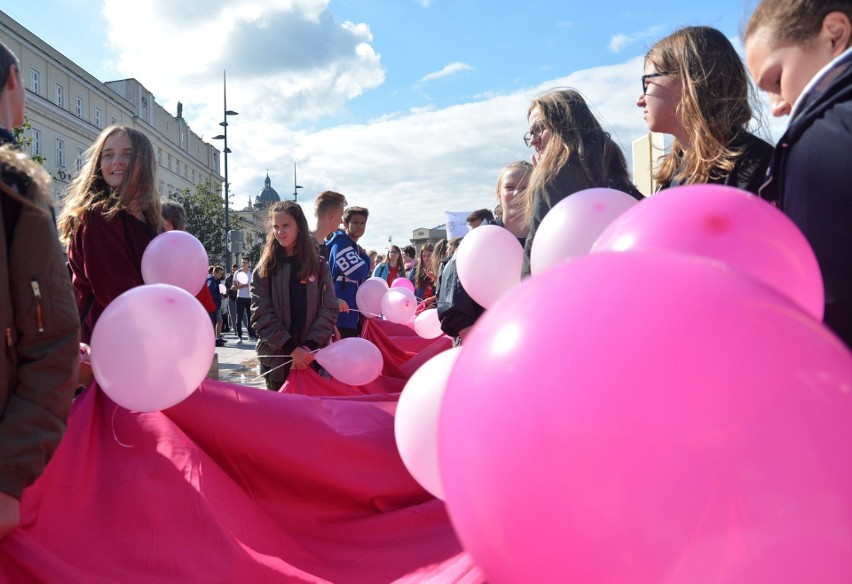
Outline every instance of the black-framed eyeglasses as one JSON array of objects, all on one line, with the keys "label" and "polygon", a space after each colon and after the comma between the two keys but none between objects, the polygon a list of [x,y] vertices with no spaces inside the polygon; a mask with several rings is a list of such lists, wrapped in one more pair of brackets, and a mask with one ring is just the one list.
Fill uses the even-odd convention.
[{"label": "black-framed eyeglasses", "polygon": [[540,138],[543,133],[546,129],[542,123],[538,123],[529,131],[524,134],[524,142],[527,147],[531,147],[533,140]]},{"label": "black-framed eyeglasses", "polygon": [[672,74],[672,72],[666,72],[660,72],[642,75],[641,80],[642,78],[642,92],[643,96],[646,94],[648,86],[649,85],[648,80],[653,78],[667,76]]}]

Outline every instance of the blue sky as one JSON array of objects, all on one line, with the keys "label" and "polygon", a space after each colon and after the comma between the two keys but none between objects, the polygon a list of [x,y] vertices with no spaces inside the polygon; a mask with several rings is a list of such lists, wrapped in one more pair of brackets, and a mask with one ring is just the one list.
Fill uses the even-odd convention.
[{"label": "blue sky", "polygon": [[[299,163],[300,198],[308,206],[317,193],[328,188],[343,192],[351,202],[372,209],[364,246],[382,248],[389,237],[404,244],[413,229],[443,223],[443,211],[494,207],[496,177],[503,165],[530,154],[522,142],[529,99],[551,87],[574,86],[585,94],[630,159],[630,143],[645,132],[641,111],[636,107],[644,52],[654,41],[684,25],[712,25],[733,39],[754,0],[642,3],[619,1],[578,2],[547,0],[184,0],[178,4],[168,0],[58,0],[4,5],[4,11],[102,81],[134,76],[156,95],[158,102],[174,114],[178,100],[194,132],[207,137],[217,134],[222,115],[221,91],[222,69],[228,69],[228,107],[241,113],[229,125],[231,187],[240,208],[261,189],[267,168],[279,194],[291,193],[293,162]],[[768,129],[777,136],[778,123]]]}]

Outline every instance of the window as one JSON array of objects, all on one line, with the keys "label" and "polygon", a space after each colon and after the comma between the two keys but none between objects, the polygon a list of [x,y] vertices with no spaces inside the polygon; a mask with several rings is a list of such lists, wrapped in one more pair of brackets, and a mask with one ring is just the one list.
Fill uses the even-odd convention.
[{"label": "window", "polygon": [[159,166],[162,166],[162,152],[161,148],[158,148],[157,151],[157,161]]},{"label": "window", "polygon": [[58,138],[56,140],[56,163],[58,167],[65,167],[65,156],[64,141]]},{"label": "window", "polygon": [[84,152],[82,148],[78,147],[76,150],[77,155],[76,158],[76,170],[79,172],[82,168]]},{"label": "window", "polygon": [[35,128],[32,128],[31,131],[32,140],[31,145],[31,154],[33,157],[42,156],[42,148],[41,131]]},{"label": "window", "polygon": [[95,111],[95,126],[98,128],[102,128],[102,114],[100,109],[99,108],[95,108],[94,113]]},{"label": "window", "polygon": [[75,96],[75,115],[79,118],[83,119],[83,102],[81,96]]},{"label": "window", "polygon": [[169,170],[172,170],[172,157],[170,153],[168,156],[168,166]]},{"label": "window", "polygon": [[40,72],[32,67],[30,70],[30,88],[33,93],[38,94],[40,93]]},{"label": "window", "polygon": [[164,192],[165,188],[165,184],[163,180],[159,181],[159,194],[162,196]]},{"label": "window", "polygon": [[64,107],[64,87],[56,82],[55,87],[55,101],[56,105],[60,107]]},{"label": "window", "polygon": [[111,125],[116,125],[117,123],[117,119],[115,117],[111,117]]}]

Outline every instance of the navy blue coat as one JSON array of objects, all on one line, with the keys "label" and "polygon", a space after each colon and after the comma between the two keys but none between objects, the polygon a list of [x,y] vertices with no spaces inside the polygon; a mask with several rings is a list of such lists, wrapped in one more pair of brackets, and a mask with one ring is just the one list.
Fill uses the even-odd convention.
[{"label": "navy blue coat", "polygon": [[852,348],[852,163],[852,54],[847,54],[800,99],[787,130],[778,143],[769,172],[769,181],[760,189],[760,196],[776,203],[802,231],[815,252],[824,279],[826,299],[825,322]]}]

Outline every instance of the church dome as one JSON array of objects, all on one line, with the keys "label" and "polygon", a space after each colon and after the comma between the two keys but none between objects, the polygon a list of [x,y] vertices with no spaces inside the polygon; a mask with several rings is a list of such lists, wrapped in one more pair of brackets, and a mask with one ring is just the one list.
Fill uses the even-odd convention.
[{"label": "church dome", "polygon": [[259,209],[268,207],[270,204],[281,201],[281,198],[275,189],[271,185],[271,180],[268,174],[267,174],[264,187],[256,197],[254,206]]}]

